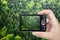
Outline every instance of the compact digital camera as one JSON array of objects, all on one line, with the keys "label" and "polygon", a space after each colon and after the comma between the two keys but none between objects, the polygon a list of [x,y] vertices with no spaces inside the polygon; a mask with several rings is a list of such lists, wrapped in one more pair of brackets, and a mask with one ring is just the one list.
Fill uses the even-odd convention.
[{"label": "compact digital camera", "polygon": [[45,15],[35,14],[20,14],[19,17],[19,27],[20,31],[46,31],[46,15],[44,14]]}]

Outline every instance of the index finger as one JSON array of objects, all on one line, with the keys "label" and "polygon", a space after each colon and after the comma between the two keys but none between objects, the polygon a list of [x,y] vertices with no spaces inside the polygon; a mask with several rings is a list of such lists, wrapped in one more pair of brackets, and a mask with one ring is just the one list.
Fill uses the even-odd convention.
[{"label": "index finger", "polygon": [[49,18],[53,20],[54,18],[55,20],[55,16],[52,10],[47,9],[43,10],[37,13],[42,15],[45,14],[49,17]]}]

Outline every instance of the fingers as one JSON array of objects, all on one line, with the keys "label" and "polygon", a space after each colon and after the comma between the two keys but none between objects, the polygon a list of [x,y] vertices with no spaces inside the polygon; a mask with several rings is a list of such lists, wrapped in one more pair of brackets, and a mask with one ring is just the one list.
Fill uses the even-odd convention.
[{"label": "fingers", "polygon": [[[38,14],[41,14],[41,15],[46,14],[48,16],[48,19],[47,19],[47,28],[46,31],[50,31],[50,32],[32,32],[33,35],[37,36],[37,37],[46,38],[46,39],[53,39],[53,32],[56,31],[56,29],[58,29],[57,25],[58,26],[58,22],[55,16],[51,10],[47,10],[46,9],[39,12]],[[50,30],[50,29],[52,29]],[[53,30],[54,29],[54,31]],[[52,27],[52,28],[51,27]],[[52,31],[52,32],[51,32]]]},{"label": "fingers", "polygon": [[57,28],[58,24],[58,21],[55,16],[52,10],[47,9],[43,10],[37,13],[41,15],[46,14],[48,17],[52,25],[56,25]]},{"label": "fingers", "polygon": [[47,23],[46,28],[46,32],[47,32],[51,31],[49,29],[49,19],[47,17],[46,21],[46,25]]},{"label": "fingers", "polygon": [[53,37],[52,33],[48,32],[32,32],[32,34],[38,37],[49,39],[52,39]]},{"label": "fingers", "polygon": [[53,20],[53,17],[55,20],[55,16],[51,10],[47,9],[43,10],[37,13],[42,15],[45,14],[49,17],[49,18]]},{"label": "fingers", "polygon": [[46,18],[46,22],[48,25],[49,21],[49,20],[50,19]]}]

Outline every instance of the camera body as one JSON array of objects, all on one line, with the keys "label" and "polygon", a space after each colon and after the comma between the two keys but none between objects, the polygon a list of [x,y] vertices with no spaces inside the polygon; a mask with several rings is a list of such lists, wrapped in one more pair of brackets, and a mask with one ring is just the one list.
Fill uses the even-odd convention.
[{"label": "camera body", "polygon": [[[19,29],[20,29],[20,31],[46,31],[46,15],[44,14],[44,15],[40,15],[40,14],[21,14],[19,15]],[[30,24],[34,25],[35,22],[35,26],[36,26],[36,24],[39,24],[38,30],[37,27],[36,28],[34,26],[32,27],[32,26],[28,26],[26,27],[27,29],[22,29],[22,28],[25,28],[23,26],[25,24],[25,26],[29,24],[29,21],[28,20],[29,20],[29,18],[31,18],[30,20],[32,20],[33,18],[35,18],[35,21],[34,22],[32,21],[32,22],[30,21],[31,23]],[[27,22],[24,23],[24,21],[26,19],[26,21],[28,21],[28,23]],[[36,17],[40,17],[38,19],[36,19]],[[31,28],[27,28],[27,27],[31,27]],[[32,28],[35,28],[35,29],[32,29]],[[25,18],[24,20],[22,19]],[[28,19],[26,19],[27,17]],[[38,20],[37,22],[36,20]],[[28,17],[30,17],[28,18]],[[38,19],[39,19],[39,20]],[[36,22],[35,21],[36,21]],[[33,22],[33,23],[32,22]],[[26,23],[27,23],[27,24]]]}]

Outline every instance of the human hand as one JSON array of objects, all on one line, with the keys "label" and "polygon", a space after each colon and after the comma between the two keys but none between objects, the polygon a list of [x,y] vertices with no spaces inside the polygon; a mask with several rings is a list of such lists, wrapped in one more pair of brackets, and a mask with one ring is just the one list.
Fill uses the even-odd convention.
[{"label": "human hand", "polygon": [[42,15],[45,14],[48,16],[48,17],[46,21],[47,21],[46,30],[46,32],[32,32],[32,34],[38,37],[45,38],[49,40],[60,40],[60,28],[58,22],[58,21],[55,16],[52,10],[47,9],[43,10],[37,13]]}]

